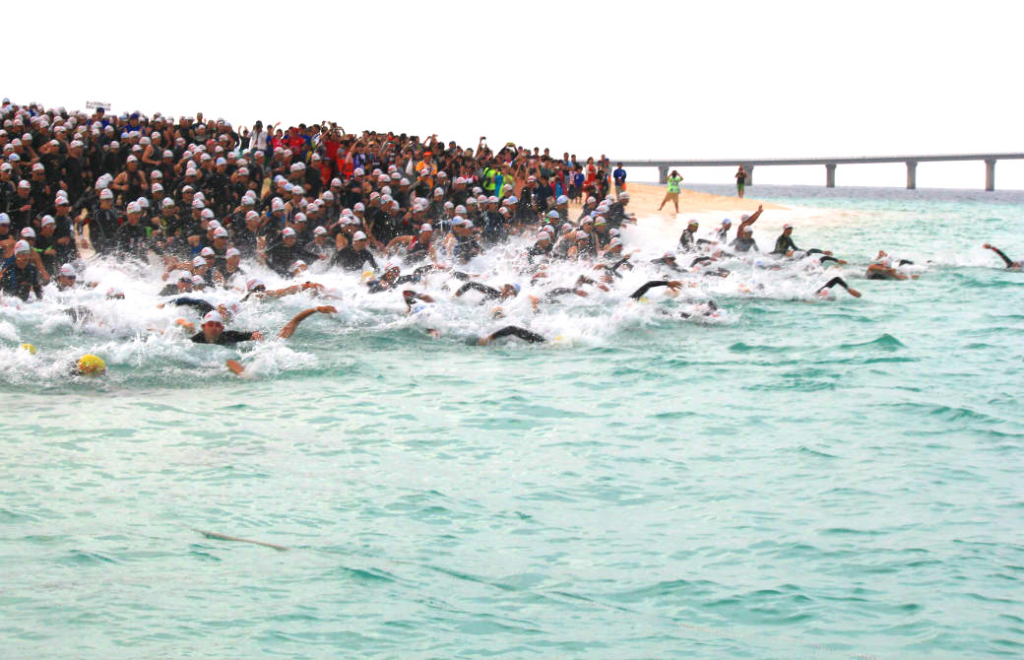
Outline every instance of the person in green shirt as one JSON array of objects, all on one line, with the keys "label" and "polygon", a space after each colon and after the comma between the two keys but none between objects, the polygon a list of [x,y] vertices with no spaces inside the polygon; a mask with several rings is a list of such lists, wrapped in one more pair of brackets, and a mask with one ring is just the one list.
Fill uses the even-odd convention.
[{"label": "person in green shirt", "polygon": [[683,180],[677,170],[673,170],[667,180],[667,189],[666,194],[660,205],[658,210],[660,211],[668,201],[672,201],[675,208],[675,213],[679,213],[679,208],[678,199],[680,191],[680,184]]}]

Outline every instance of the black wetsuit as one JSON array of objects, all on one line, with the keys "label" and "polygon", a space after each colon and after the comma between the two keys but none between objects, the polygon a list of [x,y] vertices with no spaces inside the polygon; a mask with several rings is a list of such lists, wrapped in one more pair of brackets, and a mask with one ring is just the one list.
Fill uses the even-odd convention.
[{"label": "black wetsuit", "polygon": [[231,345],[242,342],[253,341],[253,332],[249,332],[225,330],[221,334],[216,341],[212,342],[207,341],[203,332],[200,332],[190,338],[192,342],[202,344]]},{"label": "black wetsuit", "polygon": [[753,238],[743,237],[737,237],[730,245],[735,248],[737,252],[746,252],[752,250],[759,253],[759,249]]},{"label": "black wetsuit", "polygon": [[845,289],[849,290],[847,283],[840,277],[835,277],[830,280],[824,285],[818,289],[818,292],[831,288],[837,285],[841,286]]},{"label": "black wetsuit", "polygon": [[788,236],[784,233],[778,237],[774,249],[771,254],[783,255],[790,251],[798,251],[799,249],[795,244],[790,236]]},{"label": "black wetsuit", "polygon": [[[663,258],[658,258],[651,261],[652,264],[666,267],[674,271],[681,271],[678,265],[675,261],[667,261]],[[710,257],[699,257],[693,261],[694,263],[705,259],[710,260]]]},{"label": "black wetsuit", "polygon": [[649,281],[636,290],[630,297],[633,299],[638,300],[641,298],[652,288],[668,286],[669,282],[668,280],[662,280],[660,281]]},{"label": "black wetsuit", "polygon": [[42,287],[40,274],[35,264],[28,262],[24,268],[18,268],[15,261],[16,257],[12,256],[0,265],[0,271],[2,275],[0,279],[0,290],[7,294],[17,296],[23,300],[27,300],[31,291],[35,293],[37,299],[42,299]]},{"label": "black wetsuit", "polygon": [[481,252],[480,244],[470,236],[458,236],[454,249],[454,257],[461,263],[465,263]]},{"label": "black wetsuit", "polygon": [[[1015,266],[1015,262],[1008,257],[1007,255],[997,248],[992,248],[993,251],[1002,258],[1007,268],[1012,268]],[[900,265],[903,265],[904,261],[900,261]]]},{"label": "black wetsuit", "polygon": [[513,336],[529,343],[540,343],[546,341],[543,337],[538,334],[521,327],[513,326],[507,326],[489,335],[489,339],[493,341],[504,337]]},{"label": "black wetsuit", "polygon": [[366,248],[357,251],[350,245],[338,251],[331,260],[331,266],[341,266],[344,270],[351,271],[358,271],[362,269],[364,263],[369,262],[374,270],[379,270],[378,265],[373,256]]},{"label": "black wetsuit", "polygon": [[168,302],[177,306],[188,306],[195,309],[203,316],[208,313],[215,310],[215,307],[211,304],[204,300],[187,296],[181,296]]},{"label": "black wetsuit", "polygon": [[492,300],[501,298],[502,292],[490,286],[474,281],[470,281],[460,287],[456,292],[456,296],[460,296],[469,290],[474,290],[484,294],[484,300]]}]

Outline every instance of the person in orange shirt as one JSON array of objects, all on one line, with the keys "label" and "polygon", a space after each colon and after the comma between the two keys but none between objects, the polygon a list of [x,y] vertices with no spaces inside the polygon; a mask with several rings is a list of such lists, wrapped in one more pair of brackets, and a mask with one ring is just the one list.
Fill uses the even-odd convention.
[{"label": "person in orange shirt", "polygon": [[422,176],[422,172],[427,171],[426,184],[429,188],[433,188],[434,184],[434,177],[437,172],[437,167],[432,157],[432,152],[428,150],[423,152],[422,160],[417,163],[414,168],[418,176]]}]

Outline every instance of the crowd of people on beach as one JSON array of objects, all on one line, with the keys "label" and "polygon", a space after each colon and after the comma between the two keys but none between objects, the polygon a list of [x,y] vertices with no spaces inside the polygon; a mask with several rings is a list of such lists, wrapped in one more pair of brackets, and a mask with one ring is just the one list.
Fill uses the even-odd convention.
[{"label": "crowd of people on beach", "polygon": [[[68,302],[63,311],[77,323],[89,323],[88,295],[124,298],[117,286],[98,293],[79,275],[92,263],[118,264],[152,280],[164,305],[193,310],[202,318],[191,342],[224,345],[263,339],[262,332],[225,330],[241,304],[289,296],[344,300],[313,277],[348,273],[367,294],[399,292],[407,314],[463,298],[493,303],[484,318],[501,320],[509,303],[520,299],[534,315],[568,297],[614,292],[624,273],[639,266],[658,275],[622,297],[642,301],[652,289],[664,286],[671,297],[698,279],[730,277],[729,260],[748,259],[759,250],[752,230],[762,211],[741,218],[734,234],[727,219],[708,236],[698,236],[698,222],[690,221],[675,246],[653,259],[641,260],[626,248],[627,228],[634,222],[624,168],[612,162],[508,144],[493,149],[482,136],[473,149],[429,137],[367,131],[352,135],[336,124],[235,128],[221,118],[146,116],[138,112],[110,116],[101,108],[90,114],[11,103],[4,99],[0,135],[0,293],[7,306],[56,294]],[[754,267],[772,269],[793,261],[823,269],[844,262],[827,250],[798,248],[787,224],[766,261],[757,256]],[[471,338],[484,345],[507,336],[537,344],[547,338],[521,325],[509,325]],[[904,279],[903,265],[881,252],[866,274],[869,279]],[[336,306],[318,303],[294,317],[277,335],[284,340],[312,313],[335,314]],[[681,318],[712,317],[721,311],[713,301],[705,300],[670,313]],[[814,288],[814,296],[830,297],[836,285],[859,297],[840,276]],[[477,261],[487,252],[511,268],[498,277]],[[91,355],[76,367],[77,373],[102,373],[102,359]],[[665,201],[677,202],[681,177],[673,171]],[[571,282],[557,281],[569,264],[576,275]],[[174,325],[195,330],[196,323],[181,317]],[[1009,268],[1021,266],[1002,255]]]}]

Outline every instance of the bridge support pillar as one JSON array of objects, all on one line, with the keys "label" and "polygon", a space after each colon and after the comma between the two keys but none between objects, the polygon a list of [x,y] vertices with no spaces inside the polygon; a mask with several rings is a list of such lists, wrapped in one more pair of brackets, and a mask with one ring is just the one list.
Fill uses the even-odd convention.
[{"label": "bridge support pillar", "polygon": [[659,184],[666,184],[667,182],[669,171],[669,166],[659,166]]},{"label": "bridge support pillar", "polygon": [[826,164],[826,188],[835,188],[835,173],[837,165],[833,163]]},{"label": "bridge support pillar", "polygon": [[985,160],[986,170],[986,174],[985,191],[994,191],[995,181],[995,170],[996,160]]},{"label": "bridge support pillar", "polygon": [[912,190],[916,189],[916,176],[917,162],[906,162],[907,172],[907,189]]},{"label": "bridge support pillar", "polygon": [[754,164],[744,164],[744,169],[746,172],[746,186],[753,186],[754,184],[753,178]]}]

